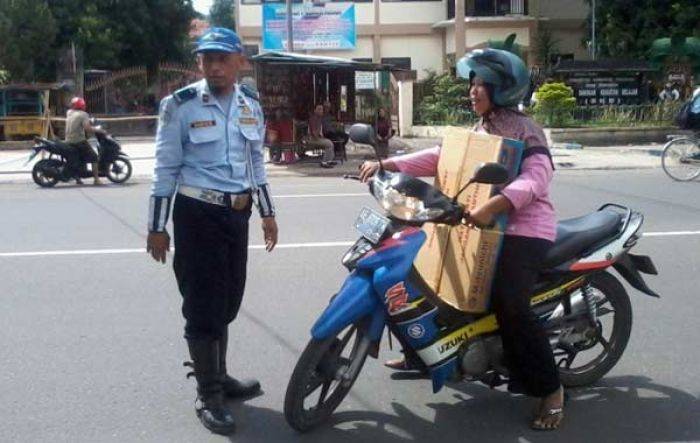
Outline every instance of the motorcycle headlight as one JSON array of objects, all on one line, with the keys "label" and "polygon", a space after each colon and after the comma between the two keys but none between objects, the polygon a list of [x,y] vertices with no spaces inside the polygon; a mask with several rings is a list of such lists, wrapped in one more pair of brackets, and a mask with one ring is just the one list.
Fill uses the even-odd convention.
[{"label": "motorcycle headlight", "polygon": [[423,201],[415,197],[406,196],[390,186],[381,190],[377,195],[380,205],[394,217],[405,221],[414,222],[427,222],[439,217],[445,212],[441,209],[433,208],[426,208]]}]

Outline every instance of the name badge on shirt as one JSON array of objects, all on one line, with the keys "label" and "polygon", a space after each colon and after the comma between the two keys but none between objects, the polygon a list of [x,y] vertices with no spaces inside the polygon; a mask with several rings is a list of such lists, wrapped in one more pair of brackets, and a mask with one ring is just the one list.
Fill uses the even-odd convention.
[{"label": "name badge on shirt", "polygon": [[190,124],[191,129],[192,128],[202,128],[216,126],[216,121],[214,120],[203,120],[199,121],[195,121]]},{"label": "name badge on shirt", "polygon": [[250,117],[240,117],[239,120],[239,124],[242,126],[256,126],[258,125],[258,121],[256,118]]}]

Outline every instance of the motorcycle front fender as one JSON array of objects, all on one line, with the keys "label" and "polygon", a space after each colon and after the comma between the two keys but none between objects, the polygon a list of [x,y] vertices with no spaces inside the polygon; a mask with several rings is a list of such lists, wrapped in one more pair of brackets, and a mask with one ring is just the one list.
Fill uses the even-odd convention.
[{"label": "motorcycle front fender", "polygon": [[385,315],[384,306],[375,294],[371,275],[356,272],[349,275],[339,292],[332,298],[329,304],[312,328],[311,333],[314,339],[321,340],[336,335],[348,326],[366,317],[370,318],[366,333],[373,341],[379,340],[385,325]]}]

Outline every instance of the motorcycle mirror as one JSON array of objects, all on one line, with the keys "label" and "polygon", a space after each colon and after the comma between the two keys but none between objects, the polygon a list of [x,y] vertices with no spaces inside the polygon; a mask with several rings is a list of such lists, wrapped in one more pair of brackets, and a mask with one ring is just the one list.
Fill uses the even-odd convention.
[{"label": "motorcycle mirror", "polygon": [[502,165],[498,163],[491,162],[487,163],[483,163],[476,168],[472,177],[465,186],[460,189],[458,193],[454,196],[453,201],[456,202],[460,194],[466,190],[468,186],[474,183],[489,184],[496,185],[505,183],[508,181],[509,175],[508,170]]},{"label": "motorcycle mirror", "polygon": [[377,152],[376,145],[377,143],[375,130],[371,125],[358,123],[351,126],[349,133],[349,138],[355,143],[370,145],[373,149],[380,168],[379,172],[383,174],[384,168],[381,159]]},{"label": "motorcycle mirror", "polygon": [[502,164],[491,162],[489,163],[483,163],[477,167],[471,180],[472,182],[496,185],[505,183],[508,181],[509,175],[508,171]]},{"label": "motorcycle mirror", "polygon": [[349,138],[355,143],[366,144],[372,146],[374,149],[376,142],[376,135],[374,129],[371,125],[365,124],[355,124],[350,127],[349,133]]}]

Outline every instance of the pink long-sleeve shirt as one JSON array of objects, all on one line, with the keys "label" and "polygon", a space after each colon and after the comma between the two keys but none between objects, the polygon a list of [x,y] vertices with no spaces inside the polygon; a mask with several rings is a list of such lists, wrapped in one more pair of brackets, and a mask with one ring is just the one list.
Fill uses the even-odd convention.
[{"label": "pink long-sleeve shirt", "polygon": [[[555,212],[549,196],[549,186],[553,176],[553,168],[549,157],[541,152],[526,157],[522,162],[520,174],[509,184],[500,191],[511,203],[514,209],[509,213],[505,234],[509,235],[539,238],[554,241],[556,237],[556,221]],[[498,108],[480,121],[475,130],[512,139],[524,141],[526,148],[547,147],[546,138],[542,129],[527,116],[515,110]],[[436,176],[441,147],[437,146],[433,148],[406,155],[394,157],[390,160],[398,170],[413,176]]]}]

